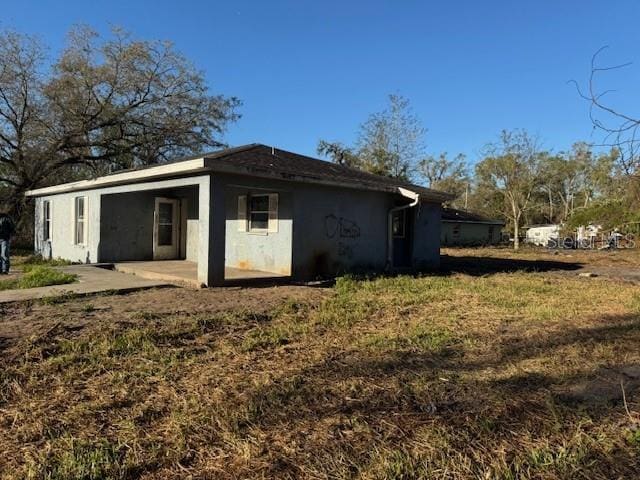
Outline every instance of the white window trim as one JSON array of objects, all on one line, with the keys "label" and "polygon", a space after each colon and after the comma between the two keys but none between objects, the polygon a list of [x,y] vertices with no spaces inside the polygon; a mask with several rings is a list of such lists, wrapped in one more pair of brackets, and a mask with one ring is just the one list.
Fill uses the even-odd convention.
[{"label": "white window trim", "polygon": [[[238,223],[238,231],[250,233],[250,234],[265,235],[278,232],[279,222],[278,215],[279,193],[259,193],[250,195],[238,195],[238,213],[237,217]],[[251,210],[251,201],[252,197],[262,197],[260,196],[268,197],[268,210]],[[252,227],[251,222],[252,214],[257,213],[267,214],[267,228],[260,228]]]},{"label": "white window trim", "polygon": [[[81,195],[79,196],[74,196],[73,199],[72,215],[73,221],[73,244],[79,246],[86,246],[88,242],[88,197]],[[82,242],[78,242],[77,227],[78,227],[77,206],[77,202],[79,198],[83,198],[84,204],[84,215],[82,220],[83,226],[83,237]]]},{"label": "white window trim", "polygon": [[[53,216],[52,209],[52,202],[49,200],[43,200],[42,206],[43,224],[43,242],[51,241],[52,237]],[[47,222],[47,220],[47,211],[48,209],[49,217]],[[44,236],[45,230],[48,234],[48,236]],[[48,222],[48,228],[44,229],[47,224]]]}]

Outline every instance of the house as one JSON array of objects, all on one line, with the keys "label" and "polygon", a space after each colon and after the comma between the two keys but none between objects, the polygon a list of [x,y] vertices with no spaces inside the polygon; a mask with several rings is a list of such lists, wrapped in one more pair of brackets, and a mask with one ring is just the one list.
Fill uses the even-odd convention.
[{"label": "house", "polygon": [[492,245],[500,243],[502,237],[501,232],[506,223],[500,220],[490,219],[476,213],[450,208],[443,208],[442,213],[441,242],[441,246],[463,246]]},{"label": "house", "polygon": [[439,264],[441,202],[451,199],[451,195],[259,144],[251,144],[166,164],[115,173],[94,179],[42,188],[28,192],[35,200],[35,250],[48,256],[89,263],[179,260],[193,263],[200,286],[228,285],[228,280],[242,278],[243,272],[249,277],[286,277],[296,280],[307,280],[354,270],[415,269],[436,268]]},{"label": "house", "polygon": [[538,246],[549,247],[547,246],[557,247],[560,242],[560,225],[554,224],[548,224],[546,225],[532,225],[527,228],[525,236],[525,242],[531,244]]}]

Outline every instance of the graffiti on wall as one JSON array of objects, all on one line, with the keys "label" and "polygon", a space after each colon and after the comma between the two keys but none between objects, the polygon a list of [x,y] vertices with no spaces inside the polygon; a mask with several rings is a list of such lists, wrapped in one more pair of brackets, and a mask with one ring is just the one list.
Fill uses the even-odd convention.
[{"label": "graffiti on wall", "polygon": [[346,238],[355,239],[360,237],[360,228],[355,221],[342,217],[338,217],[332,214],[330,214],[325,216],[325,233],[328,238]]},{"label": "graffiti on wall", "polygon": [[328,239],[339,239],[338,246],[338,256],[351,258],[354,253],[353,245],[346,242],[354,242],[360,237],[361,233],[360,227],[355,221],[342,217],[338,217],[332,214],[324,216],[325,233]]}]

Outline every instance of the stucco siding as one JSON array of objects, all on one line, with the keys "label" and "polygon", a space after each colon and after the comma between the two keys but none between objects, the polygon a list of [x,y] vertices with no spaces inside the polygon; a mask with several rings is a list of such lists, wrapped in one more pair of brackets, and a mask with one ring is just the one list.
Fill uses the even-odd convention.
[{"label": "stucco siding", "polygon": [[[100,240],[100,221],[101,209],[100,194],[94,191],[78,192],[41,197],[37,198],[35,204],[35,220],[34,245],[36,253],[49,257],[66,259],[75,262],[88,263],[96,262],[98,258],[98,248]],[[76,197],[86,197],[85,207],[86,213],[86,241],[82,244],[75,244],[74,202]],[[51,239],[47,243],[43,239],[43,201],[49,201],[51,210]]]},{"label": "stucco siding", "polygon": [[[236,179],[237,183],[232,181],[225,189],[226,216],[225,221],[225,266],[241,269],[258,270],[286,275],[291,275],[292,249],[292,193],[286,189],[290,186],[265,181],[258,181],[251,179]],[[264,232],[253,232],[249,231],[247,220],[238,218],[238,197],[243,196],[247,198],[260,194],[278,194],[277,225],[276,231]]]},{"label": "stucco siding", "polygon": [[[354,271],[382,271],[387,265],[388,213],[392,207],[411,201],[400,196],[383,192],[367,191],[228,175],[216,175],[217,181],[225,186],[225,265],[239,268],[250,268],[281,273],[290,265],[292,277],[302,280]],[[422,203],[419,209],[414,207],[414,247],[412,257],[415,266],[421,268],[438,268],[440,256],[440,204]],[[279,193],[278,222],[278,233],[255,234],[239,231],[237,213],[239,196],[253,193]]]},{"label": "stucco siding", "polygon": [[413,264],[414,268],[421,269],[435,269],[439,267],[440,263],[440,240],[441,218],[441,204],[426,203],[422,202],[414,210],[414,233]]},{"label": "stucco siding", "polygon": [[484,223],[444,222],[442,222],[442,229],[440,238],[442,246],[467,246],[496,244],[500,243],[502,226],[497,224],[493,225]]},{"label": "stucco siding", "polygon": [[[52,201],[52,229],[51,256],[82,262],[142,260],[153,259],[153,234],[155,197],[181,198],[182,217],[180,223],[180,257],[198,262],[198,280],[203,284],[211,286],[224,283],[224,267],[244,268],[291,275],[295,279],[306,280],[353,271],[383,271],[388,265],[388,215],[390,208],[411,202],[400,194],[335,187],[292,181],[256,178],[251,176],[220,173],[136,184],[107,187],[89,191],[57,194],[36,199],[36,250],[44,253],[49,245],[42,241],[42,201]],[[411,215],[411,264],[417,268],[435,268],[439,265],[440,233],[440,204],[423,202],[407,211]],[[250,196],[256,193],[278,193],[277,231],[259,232],[241,231],[238,225],[238,195]],[[87,196],[87,245],[74,245],[73,198]]]},{"label": "stucco siding", "polygon": [[294,220],[294,271],[297,276],[305,279],[357,270],[381,270],[385,268],[386,262],[387,227],[387,213],[393,205],[393,196],[382,192],[373,192],[304,185],[295,191]]}]

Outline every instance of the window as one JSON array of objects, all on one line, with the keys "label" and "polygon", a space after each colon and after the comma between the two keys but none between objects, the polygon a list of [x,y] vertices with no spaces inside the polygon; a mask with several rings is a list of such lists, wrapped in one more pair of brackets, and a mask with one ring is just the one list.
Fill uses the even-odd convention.
[{"label": "window", "polygon": [[43,241],[51,241],[51,202],[47,200],[43,200]]},{"label": "window", "polygon": [[265,231],[268,229],[269,217],[269,195],[254,195],[250,197],[249,209],[249,231]]},{"label": "window", "polygon": [[278,194],[273,193],[271,194],[261,194],[246,196],[241,194],[238,198],[238,230],[257,233],[278,232]]},{"label": "window", "polygon": [[86,217],[87,212],[86,205],[86,197],[75,197],[74,202],[74,219],[75,241],[75,245],[86,245],[87,232]]},{"label": "window", "polygon": [[400,210],[393,212],[392,225],[392,233],[394,238],[405,238],[406,210]]},{"label": "window", "polygon": [[173,221],[174,213],[173,209],[174,207],[173,203],[161,202],[158,205],[159,209],[158,214],[158,246],[169,246],[173,245],[173,234],[174,230]]}]

